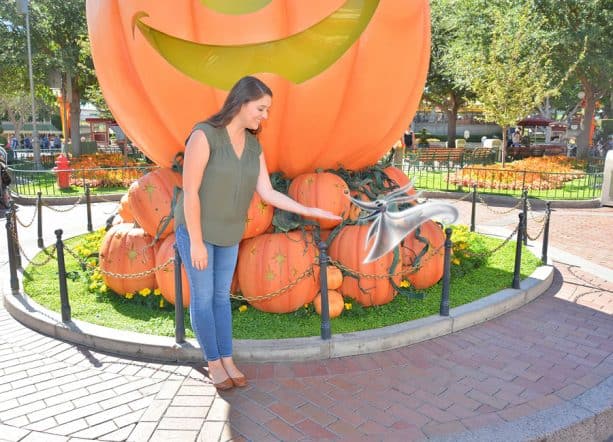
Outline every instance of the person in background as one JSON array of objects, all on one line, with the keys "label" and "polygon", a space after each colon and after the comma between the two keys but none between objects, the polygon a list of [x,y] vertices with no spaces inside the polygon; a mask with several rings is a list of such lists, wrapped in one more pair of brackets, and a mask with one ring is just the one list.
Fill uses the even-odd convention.
[{"label": "person in background", "polygon": [[258,78],[247,76],[238,81],[230,91],[220,111],[194,126],[187,139],[183,167],[183,188],[174,210],[177,247],[186,269],[190,290],[190,315],[193,329],[208,364],[209,375],[215,387],[220,390],[247,386],[247,379],[234,363],[232,355],[232,314],[230,305],[229,292],[238,254],[238,244],[243,234],[248,206],[256,190],[264,201],[281,209],[310,217],[341,220],[338,216],[320,209],[304,206],[272,188],[262,148],[256,136],[261,129],[261,122],[267,119],[272,102],[272,91]]}]

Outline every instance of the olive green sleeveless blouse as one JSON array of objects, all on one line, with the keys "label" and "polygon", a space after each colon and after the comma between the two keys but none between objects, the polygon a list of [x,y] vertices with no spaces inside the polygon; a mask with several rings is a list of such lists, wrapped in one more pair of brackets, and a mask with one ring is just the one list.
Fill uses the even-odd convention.
[{"label": "olive green sleeveless blouse", "polygon": [[[239,243],[244,231],[248,208],[255,190],[260,168],[259,158],[262,150],[258,140],[252,133],[246,130],[245,146],[240,159],[236,154],[232,146],[226,127],[216,128],[207,123],[198,123],[192,131],[201,130],[205,133],[210,146],[210,154],[199,189],[202,234],[205,241],[218,246],[231,246]],[[175,222],[175,229],[185,223],[183,192],[180,192],[174,212]]]}]

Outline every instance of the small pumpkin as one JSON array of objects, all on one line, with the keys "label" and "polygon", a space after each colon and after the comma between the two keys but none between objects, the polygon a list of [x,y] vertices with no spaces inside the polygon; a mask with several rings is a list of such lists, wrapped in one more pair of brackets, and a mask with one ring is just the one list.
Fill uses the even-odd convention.
[{"label": "small pumpkin", "polygon": [[[182,179],[180,175],[169,168],[160,168],[148,173],[140,178],[131,185],[128,192],[129,205],[135,220],[149,235],[155,236],[159,226],[163,218],[171,214],[171,203],[175,186],[181,187],[182,183]],[[160,235],[160,239],[168,236],[173,230],[173,222],[172,219]]]},{"label": "small pumpkin", "polygon": [[[400,169],[394,166],[387,166],[383,171],[390,180],[394,182],[398,187],[402,187],[410,182],[410,178]],[[406,193],[409,195],[414,195],[417,193],[414,187],[411,187]]]},{"label": "small pumpkin", "polygon": [[[442,278],[444,271],[444,250],[445,234],[440,225],[430,220],[425,222],[403,240],[401,244],[401,248],[403,269],[408,272],[405,276],[410,282],[414,288],[420,290],[433,286]],[[413,266],[417,266],[418,270],[414,272]]]},{"label": "small pumpkin", "polygon": [[[157,284],[164,298],[170,303],[174,305],[176,297],[175,282],[175,263],[173,262],[155,272],[155,276]],[[174,245],[176,241],[175,234],[171,232],[160,244],[155,256],[155,266],[158,267],[167,262],[171,258],[175,257]],[[190,300],[190,291],[188,278],[183,263],[181,267],[182,293],[183,306],[188,307]]]},{"label": "small pumpkin", "polygon": [[131,224],[123,223],[111,227],[103,239],[100,251],[100,268],[103,274],[103,279],[106,285],[118,294],[122,296],[129,292],[134,293],[146,288],[153,290],[156,286],[156,280],[153,272],[137,278],[124,278],[108,275],[103,272],[111,272],[122,275],[130,275],[148,271],[154,267],[155,261],[155,249],[151,245],[153,238],[142,229]]},{"label": "small pumpkin", "polygon": [[[367,265],[363,263],[368,251],[365,247],[365,242],[370,223],[361,225],[349,225],[342,228],[331,243],[329,254],[331,258],[339,262],[358,274],[371,275],[382,275],[399,274],[392,277],[395,284],[399,284],[401,279],[400,272],[400,259],[397,266],[392,266],[394,259],[394,250]],[[358,279],[346,275],[339,290],[343,295],[351,297],[364,306],[382,305],[391,301],[395,295],[395,290],[388,278],[369,278],[363,275]]]},{"label": "small pumpkin", "polygon": [[[286,313],[294,311],[313,300],[319,289],[319,267],[315,265],[316,257],[316,249],[309,234],[305,240],[301,232],[295,231],[283,233],[264,234],[242,241],[239,251],[237,271],[239,284],[243,295],[248,298],[253,298],[248,302],[255,308],[264,311],[274,313]],[[309,268],[313,268],[313,274],[301,280],[293,287],[269,299],[265,299],[267,295],[285,287],[296,281]]]},{"label": "small pumpkin", "polygon": [[119,207],[117,212],[123,221],[127,223],[134,222],[134,217],[132,213],[129,204],[128,192],[122,196],[120,202]]},{"label": "small pumpkin", "polygon": [[[336,215],[348,217],[351,203],[347,196],[349,193],[349,188],[343,179],[336,175],[328,172],[321,172],[317,173],[312,173],[302,174],[296,177],[291,183],[288,190],[288,195],[303,205],[310,207],[317,207],[331,212]],[[304,217],[307,219],[318,222],[322,229],[331,229],[338,225],[342,221]]]},{"label": "small pumpkin", "polygon": [[328,265],[326,271],[327,269],[327,281],[328,289],[335,290],[341,287],[343,279],[342,271],[337,267],[332,265]]},{"label": "small pumpkin", "polygon": [[[330,318],[334,318],[340,316],[343,311],[344,307],[344,300],[342,296],[338,291],[334,290],[328,290],[328,298],[329,314]],[[321,315],[322,302],[321,299],[321,293],[318,293],[316,297],[314,298],[313,303],[315,309],[318,314]]]},{"label": "small pumpkin", "polygon": [[274,207],[266,203],[257,192],[254,192],[247,214],[246,225],[243,237],[245,239],[253,237],[263,233],[271,226],[274,212]]}]

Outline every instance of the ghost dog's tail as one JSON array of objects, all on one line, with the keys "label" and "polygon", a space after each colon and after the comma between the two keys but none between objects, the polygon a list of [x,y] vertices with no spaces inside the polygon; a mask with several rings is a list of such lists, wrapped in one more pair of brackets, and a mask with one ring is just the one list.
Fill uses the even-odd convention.
[{"label": "ghost dog's tail", "polygon": [[398,212],[390,211],[377,213],[367,233],[365,241],[365,248],[372,244],[369,253],[363,262],[368,263],[374,261],[394,249],[402,240],[423,223],[433,218],[438,219],[446,223],[453,223],[459,216],[458,210],[453,206],[447,203],[439,202],[427,202]]}]

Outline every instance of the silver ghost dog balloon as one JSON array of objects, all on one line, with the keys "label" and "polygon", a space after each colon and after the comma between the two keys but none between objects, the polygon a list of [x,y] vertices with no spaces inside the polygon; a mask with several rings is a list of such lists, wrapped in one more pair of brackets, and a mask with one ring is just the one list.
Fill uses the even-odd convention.
[{"label": "silver ghost dog balloon", "polygon": [[409,234],[420,225],[431,218],[440,218],[446,223],[453,223],[458,217],[458,212],[456,208],[448,203],[436,202],[428,202],[416,205],[406,209],[398,211],[396,208],[398,204],[415,201],[421,194],[408,195],[404,192],[413,187],[410,182],[404,186],[372,202],[365,202],[348,196],[355,205],[369,213],[360,220],[373,220],[366,237],[365,248],[372,242],[372,246],[363,263],[368,263],[376,260],[392,250]]}]

